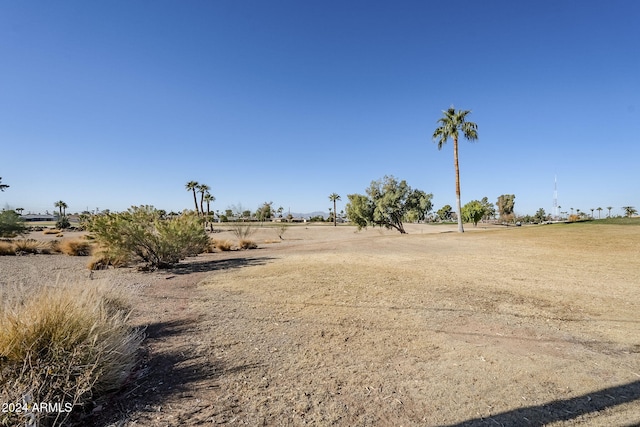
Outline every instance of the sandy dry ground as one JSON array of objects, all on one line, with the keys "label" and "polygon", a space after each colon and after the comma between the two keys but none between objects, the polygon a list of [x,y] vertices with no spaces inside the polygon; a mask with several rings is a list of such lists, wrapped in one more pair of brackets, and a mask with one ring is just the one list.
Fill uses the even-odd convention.
[{"label": "sandy dry ground", "polygon": [[[134,324],[148,329],[137,380],[98,412],[93,424],[130,426],[229,425],[451,426],[538,425],[630,426],[640,423],[640,227],[583,224],[497,229],[477,227],[460,236],[447,226],[409,226],[409,236],[378,229],[355,233],[353,227],[297,226],[289,229],[280,243],[274,228],[262,229],[253,236],[260,249],[201,255],[170,271],[141,273],[126,269],[95,272],[94,276],[134,290]],[[0,257],[0,283],[51,280],[53,273],[33,277],[24,272],[47,272],[54,258],[61,272],[87,280],[86,259],[57,256]],[[229,230],[213,236],[235,240]]]}]

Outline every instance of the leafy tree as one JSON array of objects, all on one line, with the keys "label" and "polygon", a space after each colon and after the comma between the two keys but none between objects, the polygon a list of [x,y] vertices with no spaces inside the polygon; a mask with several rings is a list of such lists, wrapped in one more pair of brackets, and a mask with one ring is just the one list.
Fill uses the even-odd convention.
[{"label": "leafy tree", "polygon": [[229,217],[233,217],[234,215],[234,213],[232,209],[226,209],[224,215],[229,218]]},{"label": "leafy tree", "polygon": [[372,222],[374,208],[373,203],[367,196],[359,194],[350,194],[348,197],[349,201],[346,206],[347,216],[351,222],[355,224],[359,230],[368,226],[370,222]]},{"label": "leafy tree", "polygon": [[329,195],[329,200],[333,202],[333,208],[334,216],[333,214],[334,223],[334,227],[337,226],[337,215],[335,214],[337,211],[336,206],[336,202],[337,200],[341,200],[341,196],[336,193],[331,193],[333,194]]},{"label": "leafy tree", "polygon": [[625,211],[625,216],[630,217],[638,213],[638,211],[632,206],[626,206],[621,208]]},{"label": "leafy tree", "polygon": [[474,200],[464,205],[462,209],[462,219],[466,222],[473,222],[474,226],[475,227],[485,214],[485,209],[483,205],[480,201]]},{"label": "leafy tree", "polygon": [[281,205],[280,207],[278,207],[277,211],[279,219],[280,218],[282,218],[284,209]]},{"label": "leafy tree", "polygon": [[536,213],[534,216],[534,220],[540,223],[544,222],[546,218],[546,213],[544,209],[542,208],[540,208]]},{"label": "leafy tree", "polygon": [[437,214],[441,221],[445,221],[450,220],[452,212],[452,208],[451,206],[447,204],[437,211]]},{"label": "leafy tree", "polygon": [[262,206],[257,209],[256,214],[257,218],[262,222],[272,217],[272,206],[273,202],[264,202]]},{"label": "leafy tree", "polygon": [[367,196],[356,194],[348,195],[349,201],[346,208],[347,216],[360,229],[369,225],[398,230],[402,234],[407,234],[402,223],[408,214],[412,214],[418,217],[424,217],[427,206],[430,210],[432,195],[418,190],[414,190],[403,180],[399,182],[392,176],[385,176],[382,180],[374,181],[366,191]]},{"label": "leafy tree", "polygon": [[185,213],[174,218],[161,219],[158,210],[151,206],[135,206],[124,212],[101,215],[97,215],[91,218],[87,227],[99,245],[103,247],[106,256],[112,259],[118,259],[130,261],[140,261],[146,263],[149,268],[169,268],[188,256],[194,256],[204,251],[208,243],[208,237],[197,214]]},{"label": "leafy tree", "polygon": [[189,181],[185,186],[186,189],[193,192],[193,196],[195,208],[195,212],[197,213],[199,212],[197,199],[196,194],[196,190],[200,184],[196,181]]},{"label": "leafy tree", "polygon": [[9,185],[3,184],[2,184],[1,180],[2,182],[2,177],[0,177],[0,191],[4,192],[5,190],[6,189],[10,187]]},{"label": "leafy tree", "polygon": [[4,210],[0,212],[0,237],[5,238],[9,238],[29,233],[26,226],[25,227],[24,219],[18,214],[13,210]]},{"label": "leafy tree", "polygon": [[243,210],[241,215],[243,219],[247,220],[251,218],[251,211],[249,210]]},{"label": "leafy tree", "polygon": [[445,116],[438,120],[439,126],[434,132],[433,139],[438,145],[439,151],[449,138],[453,139],[454,162],[456,178],[456,202],[458,217],[458,232],[464,232],[461,213],[461,198],[459,174],[458,151],[458,144],[459,132],[461,132],[466,139],[470,141],[474,141],[478,139],[477,124],[466,121],[466,116],[472,111],[466,110],[460,110],[456,111],[453,106],[443,112]]},{"label": "leafy tree", "polygon": [[489,202],[488,197],[484,197],[480,202],[482,205],[484,210],[483,219],[484,220],[488,220],[494,217],[496,212],[495,207],[493,203]]},{"label": "leafy tree", "polygon": [[515,199],[515,195],[511,194],[505,194],[500,196],[499,196],[497,201],[497,205],[501,220],[506,221],[513,218],[514,210]]}]

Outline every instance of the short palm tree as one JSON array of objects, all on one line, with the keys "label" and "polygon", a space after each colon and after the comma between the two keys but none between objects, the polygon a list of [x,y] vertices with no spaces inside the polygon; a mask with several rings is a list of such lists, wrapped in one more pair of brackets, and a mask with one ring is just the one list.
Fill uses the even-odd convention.
[{"label": "short palm tree", "polygon": [[630,217],[636,214],[637,214],[637,210],[632,206],[626,206],[621,208],[625,211],[625,215],[628,217]]},{"label": "short palm tree", "polygon": [[440,151],[450,137],[454,144],[454,163],[456,178],[456,201],[458,224],[458,232],[464,232],[462,223],[461,204],[458,153],[458,144],[459,132],[461,132],[466,139],[470,141],[474,141],[478,139],[477,127],[476,123],[466,121],[466,116],[472,111],[466,110],[460,110],[456,111],[453,106],[443,112],[445,116],[438,120],[439,126],[434,132],[433,139],[438,145]]},{"label": "short palm tree", "polygon": [[210,189],[209,185],[203,184],[199,184],[197,188],[199,193],[201,194],[200,203],[200,211],[204,217],[205,212],[203,206],[204,196]]},{"label": "short palm tree", "polygon": [[332,193],[329,197],[330,201],[332,201],[334,206],[333,208],[334,216],[333,214],[334,220],[334,227],[337,226],[336,203],[337,200],[341,200],[341,197],[336,193]]},{"label": "short palm tree", "polygon": [[[59,208],[59,210],[60,218],[62,218],[64,216],[66,216],[66,209],[68,206],[64,201],[60,200],[61,201],[57,201],[54,205],[55,207]],[[63,212],[64,209],[64,214]]]},{"label": "short palm tree", "polygon": [[190,181],[186,184],[185,188],[186,186],[187,191],[192,191],[193,193],[194,202],[195,206],[195,212],[198,213],[198,205],[196,195],[196,190],[199,186],[198,182],[194,181]]},{"label": "short palm tree", "polygon": [[207,218],[211,217],[210,216],[210,203],[212,203],[216,200],[214,196],[207,192],[204,196],[204,201],[206,202],[207,210]]}]

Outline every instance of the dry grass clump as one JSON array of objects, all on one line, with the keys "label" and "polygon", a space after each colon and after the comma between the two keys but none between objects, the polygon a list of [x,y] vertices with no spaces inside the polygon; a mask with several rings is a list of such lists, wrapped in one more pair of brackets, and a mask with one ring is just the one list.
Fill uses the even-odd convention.
[{"label": "dry grass clump", "polygon": [[56,234],[57,235],[61,233],[61,230],[55,229],[45,229],[43,232],[43,234],[48,235],[52,234]]},{"label": "dry grass clump", "polygon": [[92,254],[92,245],[90,242],[81,240],[63,240],[59,245],[60,251],[66,255],[75,256],[88,256]]},{"label": "dry grass clump", "polygon": [[255,249],[258,247],[256,243],[254,241],[247,239],[242,239],[239,241],[239,245],[240,249],[246,250],[247,249]]},{"label": "dry grass clump", "polygon": [[58,403],[63,411],[46,413],[36,411],[0,413],[0,425],[64,425],[69,418],[79,415],[88,410],[110,392],[119,389],[130,375],[135,363],[135,355],[143,338],[142,333],[127,326],[130,308],[125,297],[108,292],[105,286],[97,286],[97,282],[91,282],[91,286],[79,283],[53,287],[43,287],[36,292],[17,289],[2,291],[0,310],[0,401],[18,403],[39,402]]},{"label": "dry grass clump", "polygon": [[8,241],[0,241],[0,256],[7,255],[15,255],[15,250],[13,245],[12,242]]},{"label": "dry grass clump", "polygon": [[228,240],[218,240],[212,239],[211,242],[211,247],[212,247],[220,251],[231,251],[233,246],[232,242]]},{"label": "dry grass clump", "polygon": [[15,254],[36,254],[51,253],[52,249],[50,244],[46,242],[39,241],[34,239],[23,239],[19,240],[13,240],[13,247]]}]

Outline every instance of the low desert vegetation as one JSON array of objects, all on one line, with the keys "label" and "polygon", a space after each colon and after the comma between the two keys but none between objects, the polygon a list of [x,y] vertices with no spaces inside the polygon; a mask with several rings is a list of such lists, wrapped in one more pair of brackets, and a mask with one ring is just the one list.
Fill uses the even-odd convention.
[{"label": "low desert vegetation", "polygon": [[6,210],[1,212],[0,213],[0,237],[5,238],[11,238],[22,235],[27,234],[28,230],[24,223],[22,217],[12,210]]},{"label": "low desert vegetation", "polygon": [[59,250],[63,253],[67,255],[74,256],[90,256],[92,253],[92,245],[89,241],[83,240],[76,239],[72,240],[62,240],[59,244]]},{"label": "low desert vegetation", "polygon": [[249,223],[242,223],[238,222],[233,224],[231,230],[238,240],[248,239],[250,237],[256,232],[255,228]]},{"label": "low desert vegetation", "polygon": [[167,218],[162,215],[160,211],[151,206],[131,207],[125,212],[94,216],[89,223],[88,228],[95,240],[102,248],[103,255],[109,259],[118,259],[130,262],[139,262],[144,263],[146,267],[151,269],[171,267],[187,257],[196,255],[205,251],[209,243],[209,239],[204,229],[201,218],[193,214],[185,213],[179,216]]},{"label": "low desert vegetation", "polygon": [[211,247],[218,250],[223,252],[230,251],[231,251],[233,247],[233,243],[231,241],[227,240],[220,240],[212,239],[211,242]]},{"label": "low desert vegetation", "polygon": [[61,233],[61,230],[57,229],[45,229],[44,231],[43,229],[43,234],[46,235],[57,235]]},{"label": "low desert vegetation", "polygon": [[50,413],[30,411],[0,413],[0,426],[30,425],[51,426],[65,425],[70,418],[79,417],[125,383],[135,364],[135,356],[143,338],[142,333],[128,326],[129,309],[126,296],[115,294],[104,286],[97,286],[95,281],[89,286],[85,283],[77,283],[60,286],[44,286],[35,293],[19,289],[2,289],[0,309],[0,401],[26,404],[26,408],[30,402],[43,402],[58,403],[62,411]]},{"label": "low desert vegetation", "polygon": [[258,247],[256,243],[253,241],[249,239],[243,239],[239,241],[239,248],[243,250],[251,249],[255,249]]}]

